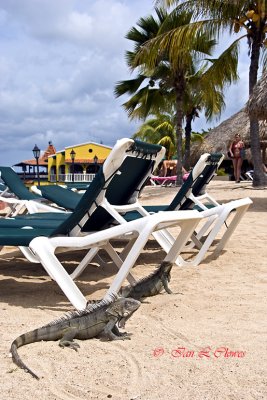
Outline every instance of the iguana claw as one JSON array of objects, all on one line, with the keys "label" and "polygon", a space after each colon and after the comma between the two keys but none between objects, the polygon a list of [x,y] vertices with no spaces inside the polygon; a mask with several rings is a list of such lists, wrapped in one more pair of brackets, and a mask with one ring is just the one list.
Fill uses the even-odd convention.
[{"label": "iguana claw", "polygon": [[63,348],[66,347],[70,348],[76,351],[78,351],[78,348],[80,348],[80,345],[78,343],[69,341],[60,341],[59,344],[59,346]]}]

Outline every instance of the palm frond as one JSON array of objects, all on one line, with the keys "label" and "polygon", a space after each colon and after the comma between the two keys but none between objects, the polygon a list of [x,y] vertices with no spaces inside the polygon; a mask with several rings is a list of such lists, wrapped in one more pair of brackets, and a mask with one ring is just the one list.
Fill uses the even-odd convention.
[{"label": "palm frond", "polygon": [[115,96],[118,97],[127,93],[128,93],[132,94],[136,92],[142,84],[146,78],[146,77],[142,75],[138,75],[136,78],[129,80],[121,81],[116,84],[114,91]]},{"label": "palm frond", "polygon": [[190,0],[186,1],[180,0],[156,0],[155,4],[160,7],[164,7],[168,8],[173,7],[181,12],[185,10],[193,10],[192,18],[197,19],[205,17],[209,18],[211,16],[216,19],[226,20],[235,16],[243,15],[245,10],[247,11],[249,6],[254,2],[246,0],[223,1],[221,0]]},{"label": "palm frond", "polygon": [[[190,52],[204,50],[207,48],[207,41],[213,41],[221,30],[221,26],[220,21],[209,20],[211,21],[204,20],[206,21],[198,21],[182,26],[180,26],[169,31],[161,34],[145,43],[136,54],[136,57],[133,65],[136,66],[145,63],[152,68],[157,64],[158,59],[161,54],[165,53],[171,64],[178,68],[189,63]],[[196,43],[198,44],[196,49]]]},{"label": "palm frond", "polygon": [[[217,59],[209,59],[211,65],[202,76],[202,80],[205,86],[209,84],[222,89],[227,83],[228,85],[238,80],[238,76],[237,69],[238,61],[239,43],[243,36],[234,41]],[[227,64],[227,68],[225,67]]]},{"label": "palm frond", "polygon": [[194,133],[192,131],[191,137],[191,141],[194,142],[203,142],[204,140],[204,138],[202,134]]},{"label": "palm frond", "polygon": [[168,95],[162,95],[159,89],[153,89],[146,86],[134,94],[128,101],[123,104],[123,106],[131,119],[145,119],[149,115],[156,114],[165,110],[168,102]]}]

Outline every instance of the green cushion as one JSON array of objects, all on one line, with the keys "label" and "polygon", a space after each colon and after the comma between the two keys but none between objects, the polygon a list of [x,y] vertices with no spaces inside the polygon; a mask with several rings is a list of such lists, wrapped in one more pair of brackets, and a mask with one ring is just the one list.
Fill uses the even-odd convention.
[{"label": "green cushion", "polygon": [[59,186],[55,185],[46,185],[48,186],[43,186],[39,187],[41,191],[43,197],[44,197],[52,202],[53,202],[62,207],[69,210],[74,210],[81,198],[81,195],[77,193]]},{"label": "green cushion", "polygon": [[86,190],[90,184],[90,182],[84,183],[80,182],[76,182],[74,183],[67,183],[66,186],[67,184],[67,189],[72,190],[70,189],[82,190]]},{"label": "green cushion", "polygon": [[[79,200],[74,208],[72,213],[41,213],[29,214],[17,217],[11,220],[7,220],[0,225],[0,244],[5,245],[28,246],[31,240],[36,237],[41,236],[67,235],[82,219],[86,214],[88,217],[88,222],[83,230],[90,231],[94,231],[105,228],[114,219],[102,208],[95,203],[98,196],[103,189],[105,184],[105,179],[102,168],[100,168],[94,179],[83,195],[79,196]],[[119,169],[120,173],[113,176],[106,193],[108,201],[112,204],[117,205],[127,204],[137,189],[143,182],[147,174],[153,168],[154,162],[149,155],[156,154],[161,148],[161,146],[148,144],[137,141],[135,141],[129,152],[130,157],[126,157]],[[14,228],[15,225],[23,226],[31,224],[35,228],[31,229],[26,229]],[[77,200],[77,194],[67,191],[65,193],[73,199]],[[134,156],[140,152],[149,157],[146,158],[137,158]],[[56,185],[54,191],[60,192]],[[97,206],[94,212],[92,205]],[[53,192],[50,188],[46,190]],[[58,202],[58,199],[54,201]]]},{"label": "green cushion", "polygon": [[52,219],[30,219],[24,218],[26,219],[20,218],[19,219],[13,218],[15,219],[9,218],[2,218],[4,219],[0,219],[0,229],[5,228],[22,228],[26,226],[27,227],[40,228],[54,228],[58,227],[61,223],[61,221],[60,220]]},{"label": "green cushion", "polygon": [[9,187],[10,191],[14,193],[19,199],[28,200],[38,200],[42,199],[42,197],[29,191],[20,178],[16,173],[11,167],[6,167],[0,166],[0,172],[1,178],[8,187]]},{"label": "green cushion", "polygon": [[[44,213],[28,214],[24,216],[15,217],[14,219],[9,219],[3,220],[1,228],[1,220],[0,223],[0,245],[28,246],[31,240],[35,237],[40,236],[67,235],[80,221],[87,212],[104,186],[104,176],[102,170],[100,170],[93,182],[82,197],[74,211],[71,213]],[[33,225],[35,229],[20,229],[21,226],[26,226]],[[20,227],[15,228],[17,223]],[[45,218],[43,214],[47,216]]]},{"label": "green cushion", "polygon": [[1,228],[0,231],[0,244],[3,246],[7,245],[8,246],[29,246],[29,243],[36,237],[42,236],[49,237],[53,231],[53,229],[28,229],[8,228]]},{"label": "green cushion", "polygon": [[[153,168],[154,162],[149,159],[145,159],[133,157],[126,157],[119,169],[120,173],[115,175],[109,185],[106,192],[106,197],[109,203],[113,205],[124,205],[129,203],[135,192],[142,182],[149,171]],[[101,207],[99,207],[93,214],[87,222],[83,230],[85,231],[100,230],[110,225],[114,220],[106,210]]]},{"label": "green cushion", "polygon": [[[126,157],[119,169],[120,173],[112,177],[112,180],[108,186],[106,193],[106,197],[110,204],[117,205],[123,205],[128,203],[138,187],[141,185],[146,175],[152,171],[155,162],[149,158],[138,158],[134,155],[140,153],[147,155],[157,154],[161,150],[162,146],[142,142],[137,140],[135,140],[132,147],[129,152],[129,157]],[[86,203],[89,192],[94,193],[95,189],[97,186],[94,179],[87,190],[82,196],[78,193],[72,192],[60,187],[54,186],[43,187],[42,190],[43,196],[68,209],[74,209],[80,200],[84,206]],[[107,211],[101,207],[98,207],[92,214],[86,223],[82,230],[85,231],[94,231],[103,229],[108,226],[113,222],[113,219]]]},{"label": "green cushion", "polygon": [[22,219],[26,221],[26,220],[30,220],[34,219],[34,220],[38,219],[41,220],[50,219],[54,220],[63,221],[68,218],[68,216],[72,213],[68,212],[35,212],[37,213],[18,215],[12,218],[17,220]]},{"label": "green cushion", "polygon": [[[88,213],[93,204],[103,188],[105,183],[105,179],[102,168],[100,168],[94,179],[88,188],[79,201],[73,212],[69,214],[68,218],[59,225],[52,234],[61,234],[66,235],[80,222],[83,217],[87,214],[89,219],[90,215]],[[93,228],[92,230],[97,230]]]},{"label": "green cushion", "polygon": [[195,203],[191,199],[187,198],[188,193],[192,192],[195,197],[199,196],[204,193],[207,185],[214,176],[214,174],[218,167],[218,163],[222,156],[220,153],[214,153],[209,156],[208,163],[204,168],[200,175],[194,179],[193,175],[193,171],[191,171],[188,177],[181,187],[177,194],[174,198],[170,205],[166,209],[167,211],[180,210],[184,210],[195,209]]}]

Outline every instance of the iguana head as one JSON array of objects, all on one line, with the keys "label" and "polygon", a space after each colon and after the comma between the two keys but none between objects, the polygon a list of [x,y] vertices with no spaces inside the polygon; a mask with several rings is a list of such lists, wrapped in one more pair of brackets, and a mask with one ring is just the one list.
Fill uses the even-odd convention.
[{"label": "iguana head", "polygon": [[130,298],[128,298],[120,297],[110,304],[106,311],[109,314],[117,317],[118,319],[118,326],[122,328],[124,328],[126,322],[139,307],[140,307],[141,303],[137,300]]},{"label": "iguana head", "polygon": [[171,277],[170,273],[173,265],[173,263],[165,261],[163,261],[160,266],[159,269],[161,275],[166,277],[168,281],[170,281],[170,277]]}]

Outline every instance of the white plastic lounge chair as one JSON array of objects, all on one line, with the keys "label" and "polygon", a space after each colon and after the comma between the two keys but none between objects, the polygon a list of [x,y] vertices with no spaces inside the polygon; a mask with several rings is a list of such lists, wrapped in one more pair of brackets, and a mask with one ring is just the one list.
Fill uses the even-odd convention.
[{"label": "white plastic lounge chair", "polygon": [[[118,142],[110,154],[103,167],[80,200],[77,206],[72,213],[54,213],[50,216],[44,212],[45,220],[39,215],[30,214],[0,221],[0,245],[18,246],[30,262],[40,262],[51,277],[56,281],[75,308],[82,309],[86,306],[86,300],[72,279],[79,274],[87,264],[97,253],[100,248],[105,249],[120,270],[105,297],[117,292],[126,276],[132,283],[134,279],[129,272],[153,231],[170,226],[180,226],[181,230],[167,256],[168,261],[175,260],[181,249],[189,238],[202,217],[197,211],[187,212],[171,212],[151,216],[127,223],[123,219],[123,224],[106,229],[103,228],[114,218],[105,209],[105,193],[112,187],[111,182],[120,182],[120,172],[129,167],[138,154],[142,153],[140,173],[129,173],[129,180],[133,184],[132,189],[127,191],[121,191],[125,198],[119,200],[130,201],[129,196],[137,190],[145,177],[144,168],[148,170],[152,168],[162,151],[161,147],[139,143],[126,138]],[[56,256],[55,251],[58,247],[70,249],[86,248],[90,250],[78,267],[70,277]],[[121,237],[132,240],[128,255],[124,254],[123,261],[110,244],[110,240]],[[119,199],[119,189],[113,197]],[[134,180],[138,185],[133,185]]]},{"label": "white plastic lounge chair", "polygon": [[167,177],[156,176],[152,175],[150,178],[150,181],[153,186],[170,186],[176,183],[177,176],[165,176]]},{"label": "white plastic lounge chair", "polygon": [[[56,208],[49,206],[48,200],[37,194],[31,193],[21,180],[14,170],[10,167],[0,166],[0,176],[5,185],[7,189],[0,195],[0,201],[3,201],[8,204],[10,209],[5,216],[15,216],[22,213],[26,210],[30,213],[41,211],[53,212]],[[57,207],[55,211],[60,211]],[[12,198],[9,194],[13,193]]]},{"label": "white plastic lounge chair", "polygon": [[[181,255],[177,261],[177,265],[198,265],[203,259],[207,251],[210,247],[221,229],[226,226],[226,221],[231,214],[235,211],[237,215],[235,219],[227,229],[214,254],[217,256],[226,244],[241,218],[252,201],[247,198],[225,204],[222,207],[206,190],[208,184],[215,174],[223,159],[223,154],[203,154],[169,206],[150,206],[142,207],[137,196],[138,190],[131,198],[130,204],[126,204],[126,198],[122,201],[118,202],[114,195],[117,191],[116,186],[110,185],[110,190],[105,193],[105,207],[118,223],[123,223],[125,220],[130,221],[149,214],[161,211],[186,210],[197,208],[202,214],[206,221],[200,229],[192,235],[191,243],[187,245],[186,249],[196,248],[200,250],[194,259],[187,261]],[[166,232],[161,232],[154,235],[162,247],[167,251],[169,251],[173,238]],[[128,174],[129,168],[127,167],[121,173],[119,186],[128,184]],[[131,169],[134,174],[138,169],[138,158],[133,158]],[[55,197],[50,193],[50,187],[44,189],[44,196],[49,195],[50,201],[55,201]],[[74,193],[68,198],[77,201],[78,194]],[[61,188],[57,189],[60,193],[65,190]],[[123,179],[123,172],[127,176]],[[64,202],[60,206],[67,206]],[[137,210],[137,212],[130,212],[133,210]],[[53,193],[55,189],[51,188]]]},{"label": "white plastic lounge chair", "polygon": [[247,178],[249,181],[253,181],[253,177],[254,171],[252,170],[250,170],[245,173],[245,174]]},{"label": "white plastic lounge chair", "polygon": [[[203,154],[169,206],[147,206],[143,207],[138,200],[133,204],[126,206],[114,207],[124,218],[127,222],[150,214],[165,211],[198,209],[206,222],[192,235],[190,244],[186,247],[190,249],[194,247],[199,250],[194,259],[186,260],[180,255],[176,262],[179,265],[188,265],[197,266],[203,259],[206,253],[223,227],[228,227],[225,231],[213,253],[215,257],[222,251],[252,201],[248,198],[232,201],[221,205],[211,196],[206,191],[207,185],[213,177],[223,158],[222,154]],[[167,253],[170,249],[174,239],[168,231],[161,231],[153,234],[154,237]],[[228,221],[230,216],[231,222]],[[235,214],[234,218],[231,217]]]},{"label": "white plastic lounge chair", "polygon": [[[206,223],[191,237],[192,241],[187,247],[188,249],[195,247],[200,250],[195,259],[186,262],[181,255],[177,263],[181,265],[198,265],[213,242],[221,228],[225,226],[226,220],[235,210],[240,218],[244,213],[251,202],[251,199],[242,199],[238,201],[229,203],[220,207],[219,203],[211,196],[207,193],[206,188],[208,184],[216,172],[223,158],[222,154],[204,154],[190,173],[187,179],[169,206],[158,206],[142,207],[137,196],[138,191],[131,192],[131,200],[130,204],[126,204],[128,200],[123,196],[117,197],[118,191],[118,187],[127,186],[127,183],[131,188],[133,183],[129,178],[129,170],[131,170],[134,178],[139,171],[145,180],[143,173],[143,165],[140,165],[140,161],[137,156],[132,159],[131,166],[127,165],[121,172],[117,185],[111,184],[105,194],[104,206],[108,212],[119,223],[132,220],[144,215],[160,211],[187,210],[197,206],[198,210],[203,211]],[[167,252],[170,247],[173,239],[166,233],[161,232],[156,234],[157,239],[162,246]],[[214,254],[219,254],[219,250],[223,249],[222,245],[225,245],[237,224],[233,224],[226,230],[224,238]],[[79,196],[73,192],[69,199],[70,201],[72,196],[76,202]],[[57,188],[62,192],[67,193],[63,188]],[[132,210],[139,210],[135,213],[128,213]],[[48,197],[54,202],[55,197]],[[209,209],[210,206],[218,208]],[[63,202],[62,207],[67,205]],[[220,219],[220,214],[224,219]],[[140,157],[143,157],[142,152]],[[159,161],[160,157],[156,160]],[[120,215],[126,213],[126,215]]]},{"label": "white plastic lounge chair", "polygon": [[[176,212],[170,212],[151,215],[141,219],[126,223],[98,232],[81,237],[70,237],[62,236],[49,238],[42,236],[34,238],[29,244],[29,249],[36,255],[36,262],[40,262],[51,277],[56,281],[75,308],[82,309],[86,307],[86,300],[64,268],[55,254],[57,248],[62,247],[70,249],[90,249],[84,260],[83,259],[77,269],[79,274],[101,248],[105,249],[115,262],[120,268],[104,298],[108,298],[113,294],[118,292],[123,282],[129,275],[130,271],[153,232],[172,226],[180,226],[181,229],[168,252],[164,260],[174,262],[200,220],[202,218],[199,212],[195,211],[186,212],[180,211]],[[134,239],[131,239],[131,247],[128,253],[123,260],[120,257],[111,246],[110,241],[122,238],[132,237],[134,233]],[[134,280],[132,276],[130,280],[133,284]]]}]

